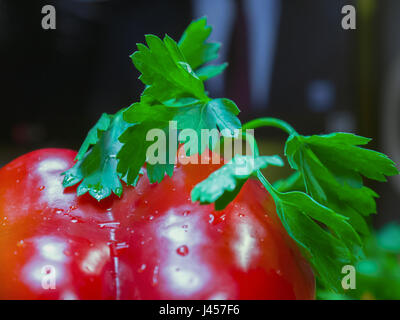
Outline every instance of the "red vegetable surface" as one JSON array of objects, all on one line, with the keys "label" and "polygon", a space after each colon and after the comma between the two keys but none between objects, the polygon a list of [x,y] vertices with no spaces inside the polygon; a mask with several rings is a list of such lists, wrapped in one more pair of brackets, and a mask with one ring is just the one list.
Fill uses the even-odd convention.
[{"label": "red vegetable surface", "polygon": [[201,205],[190,200],[190,192],[196,184],[221,166],[200,164],[178,165],[172,177],[165,177],[161,183],[150,184],[146,175],[140,177],[137,187],[126,187],[121,198],[113,196],[99,202],[88,195],[77,197],[75,187],[63,189],[61,173],[68,169],[74,164],[75,152],[63,149],[43,149],[22,156],[0,169],[0,281],[0,299],[312,299],[314,295],[314,277],[310,267],[305,261],[277,218],[273,200],[258,181],[248,180],[237,197],[222,211],[215,211],[213,205]]}]

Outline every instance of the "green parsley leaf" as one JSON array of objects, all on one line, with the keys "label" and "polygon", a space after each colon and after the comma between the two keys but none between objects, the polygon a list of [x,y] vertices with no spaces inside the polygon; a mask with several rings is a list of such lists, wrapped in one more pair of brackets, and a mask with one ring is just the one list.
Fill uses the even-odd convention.
[{"label": "green parsley leaf", "polygon": [[209,177],[198,184],[192,189],[191,196],[193,202],[198,201],[203,204],[215,203],[215,210],[223,210],[237,195],[248,178],[260,169],[265,168],[269,165],[280,166],[285,165],[279,156],[259,156],[255,157],[251,156],[236,155],[232,160],[211,174]]},{"label": "green parsley leaf", "polygon": [[[81,148],[77,158],[78,160],[72,168],[63,173],[64,176],[63,187],[69,187],[80,183],[77,189],[77,194],[82,195],[87,192],[97,200],[101,200],[111,195],[112,192],[119,196],[122,194],[123,189],[117,169],[118,160],[116,156],[122,146],[118,139],[121,134],[131,125],[124,121],[122,115],[124,110],[122,110],[115,115],[103,115],[99,122],[90,130],[89,134]],[[88,149],[91,144],[92,148]]]},{"label": "green parsley leaf", "polygon": [[123,116],[125,121],[132,123],[139,123],[156,119],[158,122],[162,122],[167,123],[172,120],[176,113],[177,108],[173,108],[160,104],[149,104],[143,101],[132,104],[129,108],[128,106]]},{"label": "green parsley leaf", "polygon": [[368,234],[368,228],[363,217],[376,212],[376,206],[374,198],[378,197],[376,193],[363,185],[362,176],[379,181],[385,181],[387,176],[398,174],[395,164],[388,157],[381,153],[359,147],[371,140],[348,133],[336,133],[327,135],[304,136],[292,134],[286,142],[285,153],[292,168],[296,169],[301,173],[307,193],[311,195],[317,201],[350,218],[350,222],[357,231],[364,234]]},{"label": "green parsley leaf", "polygon": [[157,128],[155,123],[149,122],[135,123],[125,131],[120,137],[120,141],[123,145],[117,156],[119,161],[117,170],[126,181],[129,186],[134,183],[138,176],[142,167],[146,160],[146,155],[147,149],[151,144],[152,142],[147,140],[146,137],[149,130]]},{"label": "green parsley leaf", "polygon": [[208,65],[203,67],[196,70],[195,71],[196,75],[203,81],[205,81],[220,74],[225,70],[228,65],[227,63],[224,63],[220,65]]},{"label": "green parsley leaf", "polygon": [[186,58],[191,67],[197,72],[198,68],[209,62],[218,58],[218,52],[220,48],[221,44],[213,42],[206,42],[212,31],[212,26],[207,25],[207,21],[206,17],[204,17],[199,19],[192,22],[187,28],[184,32],[179,42],[179,47]]},{"label": "green parsley leaf", "polygon": [[[147,172],[150,182],[160,182],[166,174],[172,175],[175,162],[170,162],[169,147],[171,143],[178,144],[178,134],[184,130],[193,129],[189,132],[195,134],[180,142],[185,142],[185,148],[189,156],[196,153],[202,154],[207,146],[212,148],[219,138],[219,134],[230,137],[235,136],[236,132],[241,126],[240,120],[235,116],[240,112],[237,107],[230,99],[214,99],[207,102],[202,102],[193,98],[180,99],[171,99],[166,101],[162,104],[150,104],[145,101],[134,104],[128,108],[124,114],[124,118],[127,122],[135,124],[136,128],[132,127],[121,137],[121,141],[124,145],[118,157],[121,162],[117,169],[122,175],[127,177],[128,184],[135,179],[139,167],[144,165],[148,148],[152,145],[152,142],[146,141],[140,142],[141,139],[145,139],[147,134],[144,130],[158,129],[164,131],[166,139],[166,148],[162,149],[161,162],[148,165]],[[171,140],[168,129],[170,125],[170,121],[176,121],[177,136]],[[213,139],[212,134],[204,137],[202,142],[203,129],[213,130],[217,130],[217,139]],[[135,157],[135,161],[131,161],[132,157]],[[176,150],[175,146],[172,150]]]},{"label": "green parsley leaf", "polygon": [[237,135],[237,130],[241,128],[241,123],[237,116],[240,111],[234,102],[228,99],[214,99],[204,103],[195,102],[189,105],[183,107],[178,110],[173,120],[177,121],[177,125],[179,130],[192,129],[197,133],[198,141],[198,148],[187,148],[188,154],[189,155],[196,153],[202,153],[207,145],[213,148],[216,142],[215,139],[209,139],[209,141],[201,141],[202,134],[202,130],[206,129],[209,130],[218,129],[221,134],[226,137],[233,137]]},{"label": "green parsley leaf", "polygon": [[[178,148],[178,142],[176,138],[170,138],[169,127],[165,127],[158,132],[163,133],[157,139],[156,143],[153,143],[146,151],[148,155],[153,157],[155,161],[153,164],[147,157],[146,161],[147,175],[149,179],[150,183],[161,182],[166,175],[172,177],[176,161],[176,156]],[[165,137],[165,140],[162,138]],[[172,151],[172,154],[169,152]]]},{"label": "green parsley leaf", "polygon": [[137,45],[138,50],[130,56],[135,66],[141,73],[140,80],[147,86],[142,95],[148,96],[152,99],[161,102],[182,97],[192,97],[201,100],[208,100],[207,96],[205,92],[203,82],[192,70],[178,46],[176,42],[166,35],[163,41],[155,35],[147,35],[146,38],[147,47],[141,43]]},{"label": "green parsley leaf", "polygon": [[77,160],[81,160],[87,152],[91,146],[97,144],[103,132],[109,129],[111,122],[112,116],[109,115],[105,113],[104,112],[98,121],[95,125],[89,132],[82,145],[76,157]]},{"label": "green parsley leaf", "polygon": [[348,218],[335,212],[329,208],[322,205],[303,192],[295,191],[283,193],[274,189],[259,171],[258,174],[259,179],[270,193],[274,199],[278,215],[287,232],[300,247],[320,279],[326,286],[335,290],[340,290],[341,286],[341,270],[344,264],[352,264],[357,261],[362,257],[361,241],[357,233],[348,222]]},{"label": "green parsley leaf", "polygon": [[[134,129],[131,129],[122,139],[124,145],[122,153],[118,157],[122,159],[122,164],[118,167],[123,176],[129,177],[129,182],[136,180],[132,175],[136,172],[139,165],[136,161],[130,161],[131,152],[130,149],[135,149],[136,159],[140,159],[142,167],[147,159],[147,153],[150,147],[156,150],[151,150],[154,159],[160,159],[155,163],[151,163],[147,160],[147,175],[151,183],[156,182],[161,182],[166,174],[172,176],[175,163],[175,154],[170,155],[170,150],[176,153],[178,146],[178,141],[176,137],[170,137],[169,126],[176,112],[177,108],[173,108],[160,104],[150,105],[143,101],[132,105],[124,112],[124,119],[129,122],[138,126]],[[147,134],[152,129],[156,129],[159,134],[151,140],[144,142],[144,148],[137,148],[138,140],[144,137],[147,141]],[[171,144],[176,145],[170,149]],[[126,175],[130,171],[130,175]]]},{"label": "green parsley leaf", "polygon": [[[239,110],[235,104],[230,99],[210,99],[204,89],[203,80],[222,72],[226,65],[216,66],[202,66],[217,56],[219,44],[206,42],[211,30],[204,19],[199,19],[191,24],[185,32],[179,44],[166,35],[163,40],[153,35],[146,35],[147,48],[144,44],[137,44],[138,49],[131,57],[134,64],[141,73],[140,79],[146,86],[139,103],[133,103],[124,114],[124,120],[133,125],[122,135],[120,140],[124,145],[118,155],[119,162],[117,170],[129,185],[137,178],[139,168],[146,162],[146,152],[151,145],[150,141],[139,141],[146,138],[147,132],[152,129],[164,130],[170,144],[176,142],[171,140],[167,131],[170,121],[176,121],[178,132],[190,129],[197,134],[194,142],[187,138],[183,141],[189,155],[196,153],[202,153],[208,145],[213,146],[216,142],[213,136],[205,137],[208,141],[202,141],[202,129],[217,129],[219,140],[219,133],[230,137],[235,136],[236,130],[241,128],[241,123],[237,117]],[[152,164],[147,162],[147,173],[151,182],[160,182],[165,174],[172,175],[174,164],[168,161]],[[168,146],[165,151],[161,151],[161,158],[170,158]],[[193,72],[191,68],[197,68],[200,76]],[[195,143],[196,148],[190,148],[189,143]]]}]

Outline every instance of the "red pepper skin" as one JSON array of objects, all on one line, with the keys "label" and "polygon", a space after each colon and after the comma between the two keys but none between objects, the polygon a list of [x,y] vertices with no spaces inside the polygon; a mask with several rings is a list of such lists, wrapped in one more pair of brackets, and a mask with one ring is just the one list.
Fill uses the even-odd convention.
[{"label": "red pepper skin", "polygon": [[315,280],[310,267],[305,261],[279,221],[273,201],[261,184],[255,181],[247,181],[238,196],[222,211],[215,211],[213,205],[201,205],[190,201],[190,191],[197,184],[220,166],[199,164],[177,165],[173,177],[167,177],[159,184],[150,184],[146,176],[141,177],[136,188],[126,187],[121,198],[113,196],[99,203],[88,195],[76,197],[76,188],[62,188],[62,173],[73,165],[76,152],[64,149],[42,149],[23,155],[0,169],[0,299],[313,299],[315,294]]}]

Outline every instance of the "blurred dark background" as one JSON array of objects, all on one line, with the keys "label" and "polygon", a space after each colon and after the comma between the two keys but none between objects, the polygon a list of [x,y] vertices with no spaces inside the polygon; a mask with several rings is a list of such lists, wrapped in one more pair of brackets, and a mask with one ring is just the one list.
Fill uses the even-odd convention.
[{"label": "blurred dark background", "polygon": [[[288,121],[303,134],[349,131],[373,138],[372,147],[388,153],[396,162],[400,162],[400,20],[400,0],[243,0],[150,0],[146,1],[112,0],[106,1],[74,0],[44,1],[0,0],[0,98],[1,111],[0,166],[30,150],[46,147],[64,147],[77,149],[89,129],[103,112],[112,113],[137,101],[143,87],[129,58],[137,42],[143,42],[145,34],[151,33],[161,36],[167,33],[178,41],[182,32],[192,19],[205,15],[214,27],[212,39],[223,43],[221,59],[229,62],[229,68],[225,75],[209,81],[208,88],[212,96],[224,96],[235,100],[242,111],[242,121],[259,116],[276,116]],[[378,205],[380,213],[374,221],[378,225],[398,218],[396,206],[399,202],[400,180],[394,178],[387,184],[372,185],[381,195]],[[269,129],[256,134],[266,153],[282,153],[283,134]],[[45,30],[41,28],[42,7],[48,3],[56,7],[56,30]],[[357,12],[357,30],[344,30],[341,25],[343,5],[353,5]],[[275,171],[274,178],[285,176],[286,171]]]}]

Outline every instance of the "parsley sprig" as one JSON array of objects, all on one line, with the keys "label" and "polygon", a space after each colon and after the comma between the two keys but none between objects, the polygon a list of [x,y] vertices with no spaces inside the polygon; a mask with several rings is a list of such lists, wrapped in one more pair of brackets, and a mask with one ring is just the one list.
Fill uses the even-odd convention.
[{"label": "parsley sprig", "polygon": [[[211,98],[205,90],[203,81],[220,74],[228,64],[214,65],[209,64],[218,57],[219,43],[208,42],[211,29],[204,17],[191,23],[177,43],[167,35],[162,39],[152,35],[145,35],[146,44],[137,44],[137,50],[131,56],[132,62],[141,73],[140,79],[145,86],[139,101],[113,115],[104,114],[89,132],[78,153],[75,165],[64,174],[64,186],[68,187],[79,184],[77,191],[78,195],[88,193],[100,201],[113,193],[120,197],[123,191],[123,180],[127,186],[134,186],[143,173],[142,168],[146,165],[146,173],[151,183],[160,182],[166,175],[173,176],[176,152],[169,152],[184,142],[186,152],[190,155],[196,152],[203,153],[204,147],[199,138],[199,148],[192,148],[186,140],[170,135],[170,123],[175,123],[178,132],[192,128],[201,136],[202,129],[216,129],[222,137],[238,139],[247,138],[252,143],[253,155],[238,155],[193,188],[191,195],[193,202],[198,201],[202,204],[214,203],[216,210],[222,210],[234,199],[248,179],[258,179],[274,200],[278,216],[289,235],[297,243],[322,283],[328,288],[340,290],[341,266],[354,263],[362,256],[362,237],[370,232],[364,217],[376,212],[376,193],[364,185],[364,178],[385,182],[386,177],[399,174],[395,164],[384,154],[364,148],[370,139],[347,133],[336,133],[325,135],[302,136],[283,120],[271,118],[256,119],[242,126],[238,118],[239,110],[234,102],[225,98]],[[259,155],[257,145],[253,137],[244,133],[238,134],[238,130],[255,129],[264,126],[272,126],[283,130],[289,135],[285,145],[285,154],[291,167],[296,172],[288,179],[271,184],[260,171],[270,165],[283,166],[282,158],[272,155]],[[165,148],[158,151],[158,156],[165,160],[161,163],[152,163],[146,156],[155,141],[147,138],[151,129],[164,132],[166,137]],[[211,140],[210,149],[217,143]]]},{"label": "parsley sprig", "polygon": [[[146,139],[147,132],[153,129],[163,130],[167,136],[165,152],[161,155],[166,161],[154,164],[147,163],[147,174],[151,182],[160,182],[167,173],[170,177],[173,173],[175,154],[169,155],[170,139],[168,129],[171,121],[177,122],[177,130],[194,129],[201,136],[201,129],[218,129],[222,135],[230,137],[235,136],[235,130],[242,126],[237,116],[240,111],[234,102],[225,98],[215,99],[209,98],[204,88],[204,81],[221,73],[227,64],[212,66],[206,64],[217,58],[220,44],[207,41],[211,31],[204,17],[191,23],[178,43],[166,35],[163,40],[153,35],[147,35],[145,39],[147,45],[137,44],[138,50],[131,55],[132,62],[141,73],[140,80],[146,85],[139,101],[113,115],[104,114],[98,122],[90,131],[79,152],[76,165],[65,173],[64,186],[69,187],[79,183],[78,195],[88,192],[97,200],[101,200],[113,193],[120,196],[122,192],[121,179],[128,185],[135,185],[141,170],[146,161],[146,153],[152,142]],[[199,139],[197,148],[187,148],[191,155],[197,150],[202,154],[205,145]]]},{"label": "parsley sprig", "polygon": [[69,187],[74,185],[80,183],[77,189],[77,193],[79,196],[89,192],[89,194],[98,200],[104,199],[114,193],[119,196],[123,193],[123,188],[121,182],[121,175],[117,170],[118,161],[117,156],[123,144],[119,140],[120,135],[131,125],[123,120],[123,109],[116,114],[114,115],[103,114],[97,123],[89,132],[76,157],[77,162],[73,167],[64,173],[64,179],[63,183],[64,187]]}]

